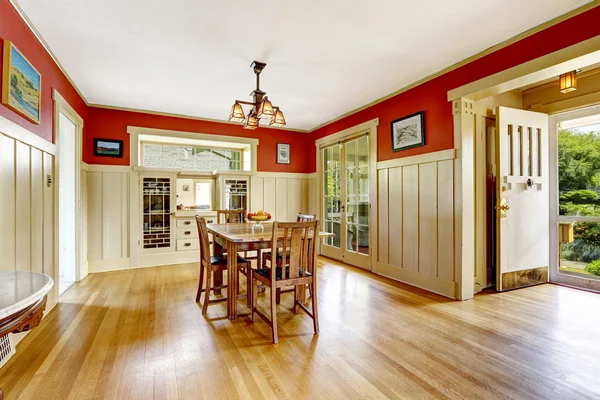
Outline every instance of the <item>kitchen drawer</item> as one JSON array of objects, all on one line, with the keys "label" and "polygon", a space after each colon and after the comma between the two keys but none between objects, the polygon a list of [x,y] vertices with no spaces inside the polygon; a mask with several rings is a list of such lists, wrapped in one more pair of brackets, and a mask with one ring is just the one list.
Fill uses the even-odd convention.
[{"label": "kitchen drawer", "polygon": [[197,238],[195,239],[178,239],[176,242],[176,250],[179,251],[198,250],[199,248],[199,242]]},{"label": "kitchen drawer", "polygon": [[177,229],[177,233],[176,237],[177,239],[198,238],[198,233],[197,229],[194,225],[193,227],[179,228]]},{"label": "kitchen drawer", "polygon": [[179,228],[189,227],[192,228],[196,228],[196,223],[195,219],[177,219],[176,222],[176,227]]}]

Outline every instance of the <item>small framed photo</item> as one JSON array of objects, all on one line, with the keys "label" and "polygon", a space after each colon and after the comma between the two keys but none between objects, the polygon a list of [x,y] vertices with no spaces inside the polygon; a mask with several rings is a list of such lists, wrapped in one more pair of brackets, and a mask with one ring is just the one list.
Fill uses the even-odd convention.
[{"label": "small framed photo", "polygon": [[393,121],[392,120],[391,125],[392,151],[398,151],[425,145],[425,134],[424,111],[419,112]]},{"label": "small framed photo", "polygon": [[102,139],[96,138],[94,140],[94,155],[97,156],[113,157],[122,158],[123,156],[123,140]]},{"label": "small framed photo", "polygon": [[190,185],[184,185],[183,184],[182,189],[184,192],[189,192],[190,190]]},{"label": "small framed photo", "polygon": [[277,144],[277,163],[280,164],[290,164],[290,144],[278,143]]}]

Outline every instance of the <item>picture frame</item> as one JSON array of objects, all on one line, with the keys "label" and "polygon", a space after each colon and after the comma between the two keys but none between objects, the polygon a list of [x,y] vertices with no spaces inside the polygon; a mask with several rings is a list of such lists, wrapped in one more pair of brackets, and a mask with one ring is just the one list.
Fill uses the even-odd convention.
[{"label": "picture frame", "polygon": [[123,141],[121,140],[94,138],[94,156],[110,157],[123,158]]},{"label": "picture frame", "polygon": [[4,39],[3,48],[2,100],[2,103],[28,120],[36,124],[40,124],[41,116],[41,99],[42,77],[39,72],[17,48],[12,42]]},{"label": "picture frame", "polygon": [[290,156],[291,146],[290,144],[282,143],[277,143],[277,164],[290,164]]},{"label": "picture frame", "polygon": [[398,119],[391,122],[391,137],[392,151],[395,152],[425,145],[425,131],[424,110]]}]

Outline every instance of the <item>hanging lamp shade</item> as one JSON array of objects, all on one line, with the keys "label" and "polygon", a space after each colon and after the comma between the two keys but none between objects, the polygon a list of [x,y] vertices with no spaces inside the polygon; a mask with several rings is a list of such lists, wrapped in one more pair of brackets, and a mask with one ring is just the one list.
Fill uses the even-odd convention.
[{"label": "hanging lamp shade", "polygon": [[271,118],[275,116],[275,112],[272,104],[268,99],[266,95],[260,103],[259,108],[257,114],[257,118]]},{"label": "hanging lamp shade", "polygon": [[275,108],[275,113],[274,117],[270,120],[269,126],[276,127],[282,127],[286,125],[286,122],[284,116],[282,112],[279,108]]},{"label": "hanging lamp shade", "polygon": [[245,129],[254,130],[258,128],[259,124],[259,120],[253,113],[249,113],[245,121],[243,128]]},{"label": "hanging lamp shade", "polygon": [[577,71],[574,70],[560,75],[559,82],[559,91],[562,93],[567,93],[573,91],[577,89]]},{"label": "hanging lamp shade", "polygon": [[236,122],[242,122],[246,119],[245,118],[244,112],[242,106],[236,101],[234,105],[232,107],[229,119],[229,121]]}]

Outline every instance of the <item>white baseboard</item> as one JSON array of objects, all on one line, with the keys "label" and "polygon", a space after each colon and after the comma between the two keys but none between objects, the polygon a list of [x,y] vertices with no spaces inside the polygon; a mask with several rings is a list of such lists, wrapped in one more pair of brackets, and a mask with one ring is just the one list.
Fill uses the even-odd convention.
[{"label": "white baseboard", "polygon": [[377,273],[380,275],[429,291],[449,298],[456,299],[455,294],[455,282],[442,279],[437,277],[429,276],[413,271],[394,266],[385,263],[377,262]]},{"label": "white baseboard", "polygon": [[94,273],[114,271],[130,269],[130,258],[123,258],[121,259],[92,260],[88,260],[89,269],[88,267],[89,273]]}]

